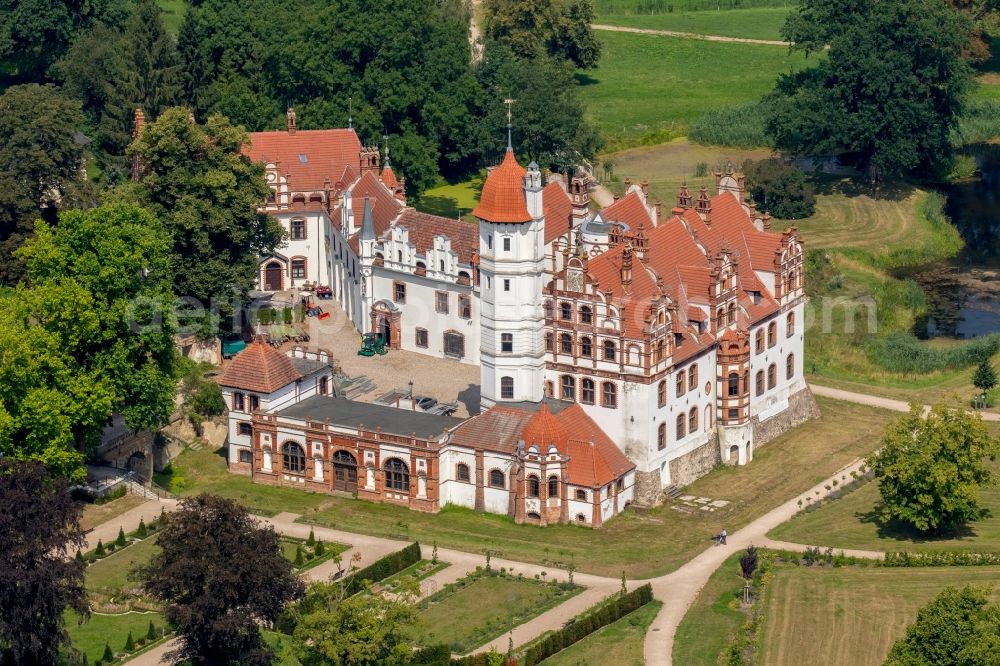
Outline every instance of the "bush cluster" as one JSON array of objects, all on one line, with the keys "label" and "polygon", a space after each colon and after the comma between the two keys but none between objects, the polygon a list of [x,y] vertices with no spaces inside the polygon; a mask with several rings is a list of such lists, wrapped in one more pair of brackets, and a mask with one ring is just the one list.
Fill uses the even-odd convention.
[{"label": "bush cluster", "polygon": [[1000,553],[996,552],[928,551],[930,552],[887,552],[882,566],[889,567],[925,567],[948,566],[985,566],[1000,565]]},{"label": "bush cluster", "polygon": [[756,148],[770,145],[770,141],[765,132],[761,102],[751,102],[738,105],[711,109],[705,112],[691,124],[688,136],[690,140],[703,144],[740,148]]},{"label": "bush cluster", "polygon": [[394,553],[388,555],[368,566],[357,571],[349,576],[345,581],[346,595],[350,596],[359,592],[364,588],[364,581],[377,582],[397,573],[420,561],[421,553],[419,542],[414,543]]},{"label": "bush cluster", "polygon": [[873,362],[880,367],[891,372],[924,374],[936,371],[969,367],[990,358],[1000,350],[1000,334],[985,335],[960,345],[945,347],[932,347],[922,343],[912,334],[897,332],[884,337],[872,339],[866,346],[866,353]]},{"label": "bush cluster", "polygon": [[812,216],[815,212],[816,197],[814,185],[801,169],[777,159],[772,158],[758,161],[748,160],[742,165],[747,184],[747,190],[753,197],[759,208],[781,219],[790,220],[801,219]]}]

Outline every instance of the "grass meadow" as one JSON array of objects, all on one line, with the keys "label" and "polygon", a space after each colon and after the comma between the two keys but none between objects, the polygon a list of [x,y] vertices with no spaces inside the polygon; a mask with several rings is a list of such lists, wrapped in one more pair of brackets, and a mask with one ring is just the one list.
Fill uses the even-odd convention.
[{"label": "grass meadow", "polygon": [[644,513],[626,512],[598,530],[570,525],[536,526],[515,524],[510,517],[447,506],[438,514],[414,512],[398,506],[305,492],[297,488],[277,488],[254,484],[248,477],[227,473],[224,457],[207,450],[183,452],[173,463],[174,478],[184,479],[183,485],[167,487],[184,496],[208,491],[232,498],[258,512],[276,513],[284,510],[303,515],[303,520],[347,531],[421,542],[480,554],[490,548],[497,556],[558,567],[574,562],[580,571],[608,576],[651,577],[672,571],[710,544],[709,540],[723,525],[732,531],[781,504],[785,499],[803,491],[850,462],[874,449],[885,424],[893,415],[882,410],[820,398],[821,418],[795,429],[755,451],[754,465],[739,467],[719,467],[687,488],[689,493],[732,502],[717,512],[682,513],[664,505]]},{"label": "grass meadow", "polygon": [[711,576],[687,611],[677,629],[673,646],[673,663],[689,666],[715,666],[735,633],[747,616],[733,604],[739,602],[744,584],[739,572],[739,560],[744,551],[739,551],[730,556]]},{"label": "grass meadow", "polygon": [[791,7],[763,7],[746,9],[681,11],[653,14],[625,13],[618,9],[619,13],[599,13],[595,23],[624,27],[693,33],[697,34],[768,40],[781,40],[780,31],[785,19],[791,11]]},{"label": "grass meadow", "polygon": [[[910,568],[800,567],[784,566],[775,568],[765,603],[763,633],[757,661],[770,666],[794,666],[815,663],[875,666],[883,663],[893,643],[904,635],[907,626],[916,620],[917,611],[946,586],[993,585],[1000,577],[1000,567]],[[1000,590],[994,589],[994,600],[1000,600]]]},{"label": "grass meadow", "polygon": [[159,631],[165,627],[165,621],[161,613],[149,612],[143,613],[133,612],[117,615],[100,615],[92,613],[89,619],[81,624],[76,614],[71,611],[66,611],[66,628],[73,646],[85,654],[89,663],[98,664],[103,655],[106,643],[116,653],[123,652],[130,631],[134,641],[146,636],[150,621]]},{"label": "grass meadow", "polygon": [[542,666],[587,666],[604,663],[620,666],[643,666],[644,662],[643,648],[646,632],[662,606],[661,602],[653,601],[591,634],[587,637],[541,662]]}]

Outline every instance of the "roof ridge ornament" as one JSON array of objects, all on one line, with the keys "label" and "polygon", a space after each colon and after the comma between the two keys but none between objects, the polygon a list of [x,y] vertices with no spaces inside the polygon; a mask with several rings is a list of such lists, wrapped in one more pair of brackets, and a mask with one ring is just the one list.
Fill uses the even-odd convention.
[{"label": "roof ridge ornament", "polygon": [[507,107],[507,151],[512,151],[512,109],[511,111],[512,104],[516,101],[512,98],[505,98],[503,102]]}]

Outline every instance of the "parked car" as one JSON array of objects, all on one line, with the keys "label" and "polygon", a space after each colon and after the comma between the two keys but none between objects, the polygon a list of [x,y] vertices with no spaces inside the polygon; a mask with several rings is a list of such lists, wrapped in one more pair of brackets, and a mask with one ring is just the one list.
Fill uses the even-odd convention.
[{"label": "parked car", "polygon": [[418,407],[424,411],[428,411],[434,407],[437,404],[437,400],[431,397],[427,396],[416,396],[415,400]]}]

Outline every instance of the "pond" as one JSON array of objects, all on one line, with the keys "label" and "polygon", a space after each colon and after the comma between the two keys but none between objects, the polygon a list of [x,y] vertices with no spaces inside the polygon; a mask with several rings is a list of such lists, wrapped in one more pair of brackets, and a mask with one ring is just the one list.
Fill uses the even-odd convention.
[{"label": "pond", "polygon": [[946,211],[967,244],[962,252],[951,262],[929,266],[919,271],[914,277],[926,290],[929,302],[929,315],[926,322],[921,322],[917,334],[921,337],[947,336],[969,338],[1000,331],[1000,145],[978,144],[962,151],[976,159],[980,174],[977,179],[951,185],[947,190]]}]

